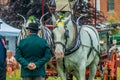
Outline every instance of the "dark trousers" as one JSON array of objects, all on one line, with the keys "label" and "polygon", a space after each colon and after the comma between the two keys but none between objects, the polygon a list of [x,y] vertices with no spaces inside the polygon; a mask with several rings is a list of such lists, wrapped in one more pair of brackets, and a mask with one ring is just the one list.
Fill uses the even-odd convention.
[{"label": "dark trousers", "polygon": [[22,80],[45,80],[45,78],[43,77],[22,77]]},{"label": "dark trousers", "polygon": [[1,70],[0,68],[0,80],[6,80],[6,69]]}]

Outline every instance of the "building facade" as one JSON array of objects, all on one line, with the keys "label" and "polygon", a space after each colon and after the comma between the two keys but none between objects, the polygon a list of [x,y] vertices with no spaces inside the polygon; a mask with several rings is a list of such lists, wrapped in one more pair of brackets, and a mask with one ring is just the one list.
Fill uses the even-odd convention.
[{"label": "building facade", "polygon": [[[120,0],[96,0],[96,4],[97,10],[98,10],[102,11],[108,20],[111,19],[118,20],[119,22],[120,18]],[[94,5],[95,4],[95,0],[93,0]]]}]

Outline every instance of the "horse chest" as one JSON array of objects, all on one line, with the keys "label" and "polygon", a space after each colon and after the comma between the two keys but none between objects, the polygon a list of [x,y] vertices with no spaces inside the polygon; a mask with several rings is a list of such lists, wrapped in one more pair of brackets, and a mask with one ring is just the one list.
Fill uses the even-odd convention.
[{"label": "horse chest", "polygon": [[71,61],[69,60],[65,60],[65,68],[68,70],[73,70],[76,66],[76,62]]}]

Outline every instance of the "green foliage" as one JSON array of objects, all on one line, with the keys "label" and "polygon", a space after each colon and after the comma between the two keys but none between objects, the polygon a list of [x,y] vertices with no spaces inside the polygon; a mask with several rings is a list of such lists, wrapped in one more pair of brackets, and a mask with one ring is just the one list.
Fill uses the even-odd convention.
[{"label": "green foliage", "polygon": [[117,21],[113,18],[110,18],[108,21],[112,24],[113,24]]},{"label": "green foliage", "polygon": [[[120,27],[119,26],[115,26],[117,27],[115,28],[110,31],[110,35],[112,36],[116,34],[120,34]],[[115,18],[111,18],[107,21],[109,21],[111,25],[114,24],[118,23],[117,22],[117,19]]]},{"label": "green foliage", "polygon": [[116,13],[112,13],[108,20],[109,23],[110,21],[110,24],[114,24],[117,23],[118,19],[118,15],[117,17]]},{"label": "green foliage", "polygon": [[120,27],[116,27],[118,28],[115,28],[110,31],[110,35],[112,36],[116,34],[120,34]]},{"label": "green foliage", "polygon": [[[117,24],[118,18],[114,12],[112,15],[108,20],[108,22],[112,25],[113,24]],[[113,29],[110,31],[110,35],[112,36],[116,34],[120,34],[120,27],[117,26],[117,27]]]}]

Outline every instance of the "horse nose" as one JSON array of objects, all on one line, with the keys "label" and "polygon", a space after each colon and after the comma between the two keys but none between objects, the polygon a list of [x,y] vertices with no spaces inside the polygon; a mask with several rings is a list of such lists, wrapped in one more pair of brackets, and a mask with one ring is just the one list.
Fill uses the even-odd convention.
[{"label": "horse nose", "polygon": [[54,53],[56,58],[57,59],[63,58],[63,53],[61,52],[56,52]]}]

